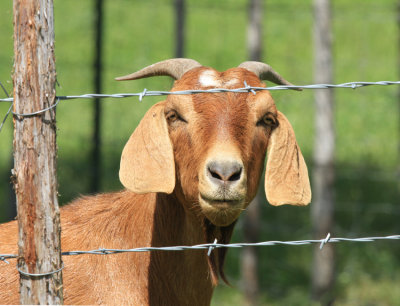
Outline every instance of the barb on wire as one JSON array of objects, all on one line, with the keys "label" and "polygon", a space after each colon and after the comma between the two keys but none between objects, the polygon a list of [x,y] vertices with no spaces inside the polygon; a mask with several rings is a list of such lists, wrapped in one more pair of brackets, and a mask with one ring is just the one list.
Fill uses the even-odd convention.
[{"label": "barb on wire", "polygon": [[10,263],[5,259],[8,258],[15,258],[13,257],[8,257],[10,256],[14,256],[12,255],[2,255],[4,256],[0,256],[0,261],[2,261],[8,264]]},{"label": "barb on wire", "polygon": [[[346,238],[331,238],[329,233],[326,238],[314,240],[281,241],[269,241],[254,243],[244,243],[218,244],[216,240],[212,243],[189,246],[180,246],[158,247],[147,247],[128,249],[110,249],[100,248],[95,250],[83,251],[69,251],[60,253],[63,256],[67,256],[87,254],[96,255],[105,255],[122,253],[133,252],[165,251],[176,251],[208,249],[209,251],[215,248],[241,248],[247,246],[265,246],[284,245],[293,246],[306,245],[318,243],[322,246],[327,243],[352,242],[372,242],[380,240],[400,240],[400,235],[393,235],[381,237]],[[4,261],[10,258],[16,258],[19,256],[12,254],[0,254],[0,260]]]},{"label": "barb on wire", "polygon": [[244,85],[246,89],[247,88],[249,92],[251,92],[255,95],[256,95],[256,91],[255,90],[251,88],[252,87],[248,85],[246,81],[244,81]]},{"label": "barb on wire", "polygon": [[322,250],[323,246],[327,243],[329,242],[330,238],[330,233],[328,233],[325,239],[322,240],[320,246],[320,250]]},{"label": "barb on wire", "polygon": [[147,90],[148,89],[144,88],[143,92],[139,94],[139,102],[142,102],[143,97],[146,95]]},{"label": "barb on wire", "polygon": [[[208,249],[207,257],[208,255],[208,258],[211,254],[211,253],[215,247],[214,246],[210,246]],[[216,245],[217,243],[217,238],[215,238],[213,245]]]}]

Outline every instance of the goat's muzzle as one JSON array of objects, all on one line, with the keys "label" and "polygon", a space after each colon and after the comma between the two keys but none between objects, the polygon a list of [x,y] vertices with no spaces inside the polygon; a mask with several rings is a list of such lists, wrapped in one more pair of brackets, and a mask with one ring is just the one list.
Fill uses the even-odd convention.
[{"label": "goat's muzzle", "polygon": [[243,167],[241,164],[235,161],[212,161],[206,166],[207,170],[207,175],[210,181],[215,184],[219,185],[223,188],[226,188],[240,181],[242,177]]},{"label": "goat's muzzle", "polygon": [[227,226],[236,220],[244,208],[247,194],[247,182],[245,170],[241,161],[233,158],[219,158],[210,159],[206,162],[200,175],[199,186],[199,201],[201,209],[207,218],[214,224],[218,226]]}]

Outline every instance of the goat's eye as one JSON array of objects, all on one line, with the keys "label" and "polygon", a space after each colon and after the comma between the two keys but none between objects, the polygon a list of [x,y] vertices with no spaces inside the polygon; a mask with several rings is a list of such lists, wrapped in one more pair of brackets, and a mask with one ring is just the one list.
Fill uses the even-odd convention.
[{"label": "goat's eye", "polygon": [[179,119],[179,117],[177,113],[175,113],[177,112],[172,110],[170,111],[166,114],[167,121],[168,120],[170,122],[174,122]]},{"label": "goat's eye", "polygon": [[259,122],[261,124],[270,127],[275,127],[277,124],[276,118],[274,117],[272,113],[266,113]]}]

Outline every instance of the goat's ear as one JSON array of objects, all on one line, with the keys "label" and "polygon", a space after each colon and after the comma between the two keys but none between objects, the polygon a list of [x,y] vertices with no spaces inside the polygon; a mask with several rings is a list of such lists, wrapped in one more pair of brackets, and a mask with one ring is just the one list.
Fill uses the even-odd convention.
[{"label": "goat's ear", "polygon": [[122,184],[128,189],[136,193],[162,192],[171,194],[175,186],[175,168],[172,144],[168,132],[168,128],[164,112],[165,101],[153,105],[147,112],[131,136],[124,148],[121,159],[119,176]]},{"label": "goat's ear", "polygon": [[276,206],[285,204],[300,205],[307,205],[311,200],[311,191],[307,167],[299,147],[297,143],[293,129],[287,118],[283,114],[278,111],[278,118],[279,126],[272,131],[268,146],[267,161],[265,179],[265,189],[268,202],[272,205]]}]

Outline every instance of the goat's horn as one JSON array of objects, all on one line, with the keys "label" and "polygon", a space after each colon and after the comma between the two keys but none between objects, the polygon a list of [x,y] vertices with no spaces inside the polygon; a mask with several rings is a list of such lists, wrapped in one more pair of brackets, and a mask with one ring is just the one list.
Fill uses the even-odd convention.
[{"label": "goat's horn", "polygon": [[[237,67],[248,69],[246,70],[248,70],[256,74],[260,79],[264,80],[268,80],[274,83],[280,85],[282,85],[295,86],[286,80],[269,66],[269,65],[261,62],[253,61],[247,61],[242,63]],[[296,90],[302,90],[297,88],[296,88]]]},{"label": "goat's horn", "polygon": [[181,58],[175,58],[162,61],[146,67],[134,73],[124,76],[116,78],[117,81],[127,80],[131,80],[149,77],[156,76],[170,76],[177,80],[181,78],[183,74],[192,69],[201,66],[197,61],[191,59]]}]

